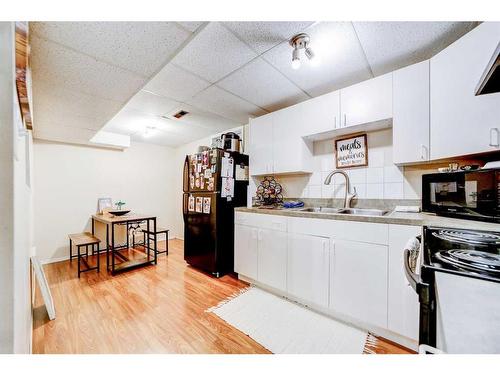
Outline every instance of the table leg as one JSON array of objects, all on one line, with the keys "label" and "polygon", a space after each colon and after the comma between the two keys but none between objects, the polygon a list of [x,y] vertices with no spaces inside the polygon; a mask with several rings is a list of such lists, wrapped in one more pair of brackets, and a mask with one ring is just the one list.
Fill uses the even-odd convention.
[{"label": "table leg", "polygon": [[148,218],[147,223],[147,229],[146,235],[147,245],[147,252],[148,260],[149,262],[150,254],[150,221]]},{"label": "table leg", "polygon": [[157,231],[156,222],[156,218],[154,218],[153,221],[154,239],[154,262],[155,266],[157,263],[157,250],[158,252],[157,243]]},{"label": "table leg", "polygon": [[114,273],[115,269],[115,251],[114,232],[114,223],[111,223],[111,251],[112,269],[112,273]]},{"label": "table leg", "polygon": [[[95,226],[94,219],[92,216],[91,223],[92,224],[91,228],[92,232],[91,230],[92,235],[95,235]],[[96,254],[95,253],[95,248],[93,245],[92,250],[92,255]],[[99,252],[99,243],[97,246],[98,254]]]},{"label": "table leg", "polygon": [[109,271],[109,226],[110,225],[106,224],[106,270]]},{"label": "table leg", "polygon": [[126,236],[127,252],[129,248],[129,224],[127,221],[126,226]]}]

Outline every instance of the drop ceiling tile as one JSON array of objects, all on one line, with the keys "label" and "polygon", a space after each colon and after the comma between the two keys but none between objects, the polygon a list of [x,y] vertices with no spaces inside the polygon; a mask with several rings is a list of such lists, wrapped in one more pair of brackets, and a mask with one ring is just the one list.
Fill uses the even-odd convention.
[{"label": "drop ceiling tile", "polygon": [[271,63],[287,77],[312,96],[316,96],[371,78],[372,75],[351,22],[321,22],[309,28],[306,33],[311,37],[310,45],[316,55],[315,59],[318,64],[314,67],[301,52],[302,66],[295,71],[291,66],[292,49],[288,42],[284,42],[262,55],[264,59]]},{"label": "drop ceiling tile", "polygon": [[252,50],[218,22],[211,22],[192,39],[175,57],[172,61],[175,64],[184,68],[213,83],[237,69],[257,56]]},{"label": "drop ceiling tile", "polygon": [[85,129],[71,128],[63,126],[49,125],[51,126],[40,126],[34,127],[34,138],[37,139],[60,142],[80,144],[89,144],[89,141],[98,131]]},{"label": "drop ceiling tile", "polygon": [[192,105],[217,114],[224,117],[231,119],[241,124],[247,124],[249,117],[256,117],[266,113],[264,110],[214,85],[213,85],[198,94],[186,102]]},{"label": "drop ceiling tile", "polygon": [[182,136],[177,134],[170,133],[158,130],[146,136],[143,133],[137,133],[132,135],[131,138],[132,141],[139,142],[155,144],[162,146],[174,147],[190,142],[192,138]]},{"label": "drop ceiling tile", "polygon": [[204,21],[186,21],[182,22],[176,22],[193,33],[198,30],[199,27],[205,23]]},{"label": "drop ceiling tile", "polygon": [[[90,119],[99,120],[104,123],[110,119],[122,108],[125,103],[120,101],[109,100],[98,96],[84,94],[84,93],[68,89],[63,86],[55,85],[43,79],[37,78],[33,83],[33,99],[37,114],[43,114],[47,112],[53,116],[55,114],[64,115],[65,120],[73,116],[85,117]],[[38,120],[38,116],[34,115]]]},{"label": "drop ceiling tile", "polygon": [[37,35],[53,41],[97,59],[144,76],[148,77],[158,71],[175,53],[192,34],[172,22],[35,22],[30,24],[30,30]]},{"label": "drop ceiling tile", "polygon": [[476,24],[472,22],[354,22],[354,27],[370,64],[375,75],[379,75],[428,59],[472,29]]},{"label": "drop ceiling tile", "polygon": [[125,108],[135,110],[140,112],[152,115],[161,116],[175,108],[180,104],[179,102],[141,90],[135,95],[132,98],[126,105]]},{"label": "drop ceiling tile", "polygon": [[269,64],[260,58],[257,58],[246,66],[217,83],[217,85],[266,110],[272,111],[286,107],[310,98],[308,96]]},{"label": "drop ceiling tile", "polygon": [[163,67],[161,71],[155,76],[145,85],[144,90],[179,101],[184,101],[211,85],[209,82],[190,73],[170,63]]},{"label": "drop ceiling tile", "polygon": [[311,21],[309,22],[224,22],[223,24],[235,33],[244,41],[257,52],[260,54],[282,42],[289,39],[296,34],[299,33],[314,23]]},{"label": "drop ceiling tile", "polygon": [[121,134],[131,135],[137,132],[144,131],[148,127],[159,127],[158,120],[159,122],[159,116],[150,115],[130,109],[124,108],[105,125],[103,129],[107,131],[115,132]]},{"label": "drop ceiling tile", "polygon": [[89,95],[96,95],[107,99],[119,101],[126,101],[145,84],[145,79],[141,76],[97,60],[86,55],[72,51],[56,43],[45,40],[33,35],[31,41],[31,49],[33,80],[41,78],[54,84],[68,89],[85,93]]}]

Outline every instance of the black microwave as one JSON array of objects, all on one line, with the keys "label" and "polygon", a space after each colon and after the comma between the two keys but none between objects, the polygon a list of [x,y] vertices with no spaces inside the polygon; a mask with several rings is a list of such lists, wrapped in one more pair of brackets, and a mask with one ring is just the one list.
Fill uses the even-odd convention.
[{"label": "black microwave", "polygon": [[434,213],[439,215],[465,219],[494,222],[500,222],[500,169],[487,169],[481,170],[426,174],[422,176],[422,211]]}]

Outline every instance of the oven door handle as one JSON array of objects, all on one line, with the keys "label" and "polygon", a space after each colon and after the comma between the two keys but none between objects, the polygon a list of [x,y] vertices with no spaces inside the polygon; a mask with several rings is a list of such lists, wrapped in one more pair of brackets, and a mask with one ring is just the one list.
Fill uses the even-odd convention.
[{"label": "oven door handle", "polygon": [[422,283],[422,281],[419,275],[412,271],[409,264],[410,254],[410,250],[405,248],[403,257],[404,259],[404,266],[406,277],[409,283],[414,290],[418,293],[417,286],[418,285]]}]

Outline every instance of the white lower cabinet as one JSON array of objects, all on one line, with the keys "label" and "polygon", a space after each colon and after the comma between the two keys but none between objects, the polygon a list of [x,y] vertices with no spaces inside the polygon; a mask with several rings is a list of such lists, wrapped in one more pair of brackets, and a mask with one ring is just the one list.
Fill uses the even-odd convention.
[{"label": "white lower cabinet", "polygon": [[421,234],[421,227],[391,224],[389,228],[389,273],[388,278],[389,282],[388,289],[388,328],[392,331],[414,340],[418,340],[419,322],[419,305],[418,296],[407,281],[403,266],[403,254],[405,245],[410,238]]},{"label": "white lower cabinet", "polygon": [[287,289],[288,294],[298,298],[303,301],[307,301],[319,306],[328,307],[329,271],[330,243],[329,238],[307,235],[288,233]]},{"label": "white lower cabinet", "polygon": [[262,283],[278,290],[286,290],[286,284],[287,278],[286,274],[287,268],[287,233],[268,229],[259,229],[258,238],[258,265],[257,280]]},{"label": "white lower cabinet", "polygon": [[387,246],[360,242],[341,240],[335,240],[334,255],[331,266],[330,309],[342,314],[352,317],[360,321],[383,328],[387,328],[387,270],[388,250]]},{"label": "white lower cabinet", "polygon": [[402,225],[285,217],[281,216],[237,212],[235,219],[235,255],[234,270],[242,276],[255,280],[258,285],[271,287],[277,293],[304,304],[330,312],[334,316],[347,319],[366,329],[389,334],[388,338],[406,345],[418,339],[418,321],[419,305],[417,295],[408,284],[403,267],[403,252],[408,239],[421,233],[421,227]]},{"label": "white lower cabinet", "polygon": [[235,242],[234,251],[234,268],[235,272],[257,280],[258,272],[258,228],[237,224],[235,225],[234,244]]}]

